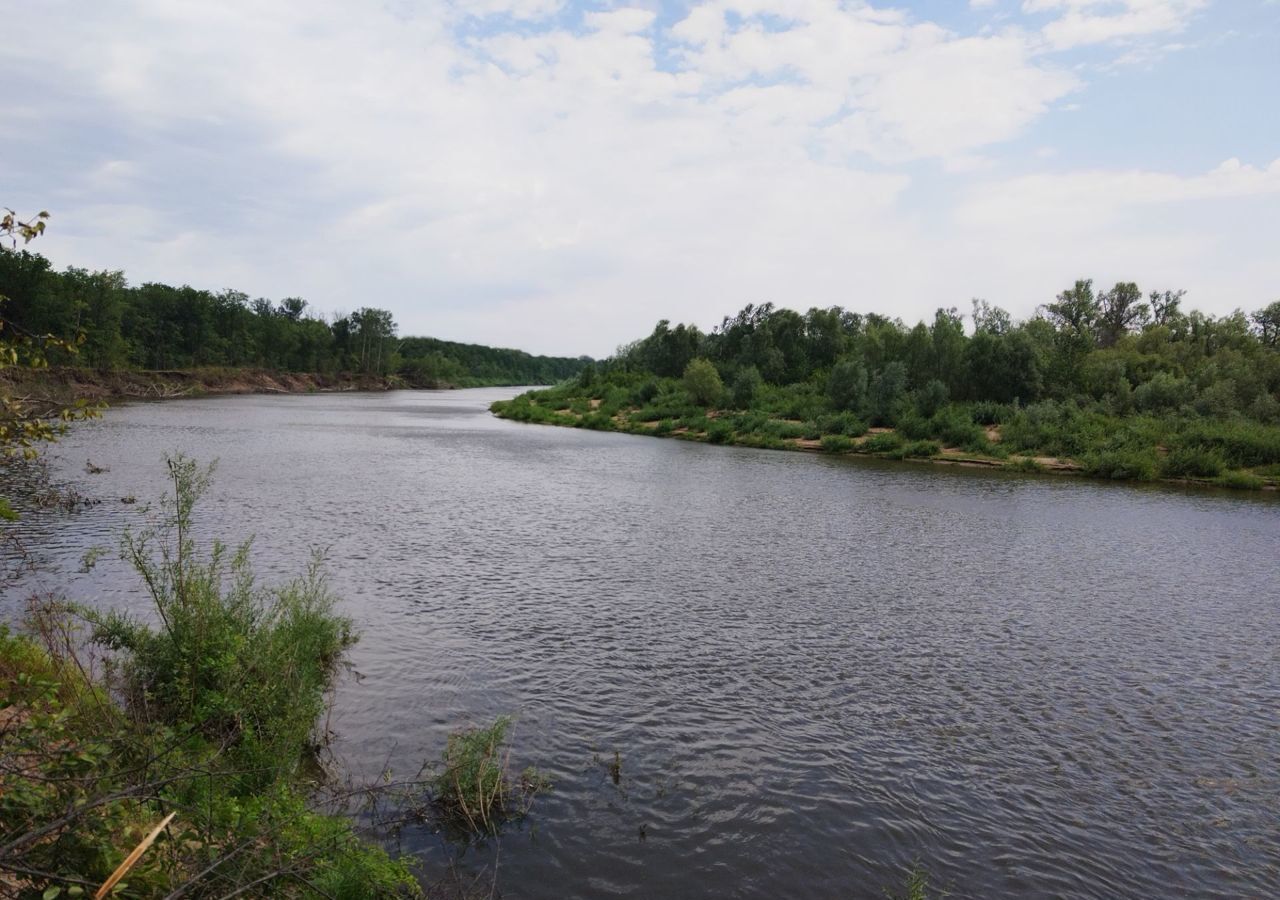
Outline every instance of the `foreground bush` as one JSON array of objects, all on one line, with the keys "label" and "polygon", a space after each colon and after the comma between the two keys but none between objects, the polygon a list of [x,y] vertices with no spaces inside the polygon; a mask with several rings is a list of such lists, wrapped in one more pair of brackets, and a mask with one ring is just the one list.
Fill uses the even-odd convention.
[{"label": "foreground bush", "polygon": [[[345,650],[353,640],[349,621],[337,615],[317,566],[296,582],[274,591],[255,588],[246,546],[230,556],[218,543],[203,554],[191,538],[192,511],[208,482],[208,471],[179,456],[168,463],[175,490],[143,532],[127,536],[124,546],[152,601],[156,625],[52,603],[32,609],[33,638],[0,633],[0,893],[21,897],[81,896],[103,884],[144,836],[173,812],[173,819],[114,889],[128,897],[319,896],[346,898],[416,896],[420,892],[406,865],[358,837],[347,818],[324,815],[313,808],[317,785],[304,778],[302,762],[314,753],[316,722]],[[90,640],[111,651],[99,676],[79,623],[91,624]]]}]

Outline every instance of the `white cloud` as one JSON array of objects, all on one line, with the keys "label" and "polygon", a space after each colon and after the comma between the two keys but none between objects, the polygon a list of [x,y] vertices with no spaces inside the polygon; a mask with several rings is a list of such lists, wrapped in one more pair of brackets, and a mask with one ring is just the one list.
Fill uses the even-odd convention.
[{"label": "white cloud", "polygon": [[1101,222],[1140,206],[1247,197],[1260,197],[1280,192],[1280,158],[1263,168],[1243,164],[1233,157],[1203,175],[1188,177],[1167,173],[1143,171],[1089,171],[1026,176],[977,186],[958,210],[957,221],[963,226],[989,226],[1026,218],[1026,211],[1033,210],[1035,219],[1083,229],[1096,228]]},{"label": "white cloud", "polygon": [[[334,1],[210,4],[131,0],[112,5],[50,0],[11,13],[0,76],[23,87],[0,97],[0,111],[18,142],[0,166],[56,216],[44,248],[61,263],[126,269],[133,278],[234,286],[269,296],[301,294],[323,309],[391,307],[405,331],[569,353],[604,353],[665,317],[708,325],[745,302],[766,300],[795,305],[841,303],[916,316],[978,290],[974,273],[1009,271],[1009,284],[1028,284],[1033,273],[1009,270],[996,244],[975,243],[978,233],[1021,245],[1047,209],[1074,222],[1124,196],[1139,205],[1148,194],[1178,203],[1271,191],[1276,169],[1228,168],[1192,179],[1138,172],[1006,178],[998,162],[1001,145],[1024,134],[1083,85],[1033,32],[1020,28],[962,36],[899,9],[821,0],[795,0],[779,19],[762,0],[700,2],[670,27],[645,8],[618,8],[573,19],[559,2],[418,3],[377,11]],[[921,171],[962,183],[977,177],[992,196],[966,196],[954,211],[942,197],[922,213]],[[1080,0],[1027,0],[1054,25],[1110,16],[1111,7]],[[1157,6],[1189,15],[1196,3],[1130,1],[1124,9],[1157,23]],[[959,236],[937,234],[943,221],[963,226]]]},{"label": "white cloud", "polygon": [[1043,33],[1047,41],[1057,49],[1129,39],[1180,31],[1186,27],[1193,15],[1208,5],[1208,0],[1023,0],[1023,11],[1030,13],[1053,13],[1059,16],[1044,26]]}]

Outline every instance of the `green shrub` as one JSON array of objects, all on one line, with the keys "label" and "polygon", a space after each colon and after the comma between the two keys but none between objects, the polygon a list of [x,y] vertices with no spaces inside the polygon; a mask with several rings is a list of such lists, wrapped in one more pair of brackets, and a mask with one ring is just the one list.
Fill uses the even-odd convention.
[{"label": "green shrub", "polygon": [[748,409],[752,407],[763,383],[759,370],[754,366],[746,366],[739,371],[734,378],[731,390],[731,401],[736,409]]},{"label": "green shrub", "polygon": [[904,438],[911,440],[918,440],[930,438],[934,435],[933,422],[923,417],[912,408],[898,418],[896,429]]},{"label": "green shrub", "polygon": [[651,378],[642,383],[640,387],[636,389],[632,397],[633,405],[639,406],[643,406],[649,403],[658,395],[660,388],[656,379]]},{"label": "green shrub", "polygon": [[1160,474],[1167,478],[1212,478],[1221,474],[1225,466],[1223,459],[1217,451],[1196,446],[1174,448],[1160,463]]},{"label": "green shrub", "polygon": [[845,412],[844,413],[824,414],[817,417],[814,422],[817,431],[823,435],[842,435],[848,437],[857,437],[866,433],[868,426],[853,413]]},{"label": "green shrub", "polygon": [[135,713],[173,725],[189,724],[244,765],[246,789],[258,789],[281,775],[281,769],[300,762],[343,654],[355,640],[350,621],[333,613],[335,601],[315,560],[305,576],[273,591],[257,588],[249,563],[247,542],[231,555],[223,544],[215,542],[207,553],[200,553],[191,535],[192,511],[206,489],[212,468],[202,469],[181,454],[166,461],[176,492],[142,532],[126,532],[123,552],[142,577],[161,627],[157,630],[120,613],[83,612],[95,626],[94,640],[125,655],[123,665],[128,703]]},{"label": "green shrub", "polygon": [[715,365],[708,360],[701,358],[694,358],[685,369],[683,376],[683,385],[694,403],[704,408],[717,404],[724,393],[724,386]]},{"label": "green shrub", "polygon": [[[348,621],[333,614],[333,600],[314,565],[303,578],[274,591],[253,586],[246,546],[231,556],[218,544],[203,552],[191,538],[192,511],[208,483],[209,471],[180,456],[168,461],[175,496],[161,503],[144,530],[126,535],[123,549],[141,577],[154,608],[155,626],[59,604],[33,607],[31,625],[41,644],[0,631],[0,708],[21,703],[21,714],[0,727],[0,817],[8,844],[3,867],[37,873],[29,884],[32,896],[75,896],[80,889],[69,878],[101,884],[145,834],[171,811],[178,811],[165,837],[128,872],[127,896],[293,896],[296,888],[342,899],[421,896],[407,865],[357,837],[350,819],[317,813],[308,802],[315,775],[298,764],[313,751],[313,730],[341,656],[353,639]],[[76,615],[94,624],[93,637],[116,650],[104,680],[82,656]]]},{"label": "green shrub", "polygon": [[1001,424],[1009,419],[1015,411],[1012,406],[991,401],[980,401],[971,405],[970,410],[970,417],[976,424],[987,426]]},{"label": "green shrub", "polygon": [[1080,460],[1085,472],[1096,477],[1118,480],[1137,480],[1146,481],[1153,480],[1157,473],[1157,460],[1154,448],[1121,448],[1119,449],[1099,450],[1087,454]]},{"label": "green shrub", "polygon": [[722,444],[731,442],[735,433],[733,427],[727,422],[720,420],[713,420],[707,428],[707,438],[709,442],[716,444]]},{"label": "green shrub", "polygon": [[850,357],[839,360],[832,369],[827,382],[827,393],[832,405],[838,411],[858,411],[866,401],[868,384],[867,372],[861,361],[855,358]]},{"label": "green shrub", "polygon": [[768,436],[780,440],[793,440],[805,436],[808,427],[801,423],[789,422],[778,419],[770,419],[761,426],[761,432]]},{"label": "green shrub", "polygon": [[821,447],[824,452],[833,453],[843,453],[849,451],[853,445],[852,439],[841,434],[826,434],[821,439]]},{"label": "green shrub", "polygon": [[1234,470],[1223,473],[1215,479],[1215,483],[1224,487],[1243,490],[1262,490],[1266,483],[1263,478],[1252,473],[1239,470]]},{"label": "green shrub", "polygon": [[990,447],[984,429],[973,422],[970,416],[960,407],[949,407],[936,415],[929,425],[933,436],[938,438],[947,446],[960,447],[970,452],[984,452]]},{"label": "green shrub", "polygon": [[675,421],[669,418],[665,418],[658,422],[654,430],[654,433],[660,435],[667,435],[675,429]]},{"label": "green shrub", "polygon": [[531,800],[536,793],[549,787],[549,783],[534,770],[528,768],[516,779],[507,772],[507,736],[511,721],[508,717],[499,717],[488,727],[463,729],[450,734],[443,756],[443,767],[433,780],[433,797],[448,831],[477,835],[496,835],[504,823],[526,815]]},{"label": "green shrub", "polygon": [[945,406],[949,399],[949,391],[945,384],[934,378],[928,382],[920,389],[914,393],[914,405],[917,412],[925,419],[931,418]]},{"label": "green shrub", "polygon": [[1177,409],[1191,400],[1195,389],[1187,379],[1174,376],[1166,372],[1158,372],[1148,381],[1135,388],[1133,395],[1134,404],[1140,411],[1167,411]]},{"label": "green shrub", "polygon": [[1280,427],[1270,426],[1239,420],[1216,422],[1199,422],[1190,426],[1177,437],[1177,445],[1182,446],[1191,446],[1217,450],[1228,464],[1234,467],[1249,467],[1280,463]]},{"label": "green shrub", "polygon": [[879,454],[895,452],[903,446],[903,438],[894,432],[881,432],[870,436],[855,448],[860,452],[872,454]]},{"label": "green shrub", "polygon": [[942,448],[938,442],[929,440],[923,440],[921,441],[915,441],[905,445],[900,449],[904,457],[925,458],[936,456]]}]

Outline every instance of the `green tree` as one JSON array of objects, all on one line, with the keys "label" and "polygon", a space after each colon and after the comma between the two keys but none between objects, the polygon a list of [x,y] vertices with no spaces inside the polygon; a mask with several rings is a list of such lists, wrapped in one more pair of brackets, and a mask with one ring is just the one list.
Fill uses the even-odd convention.
[{"label": "green tree", "polygon": [[877,373],[871,381],[869,392],[869,401],[871,416],[875,423],[883,425],[894,425],[898,405],[906,393],[908,379],[906,366],[903,362],[896,360],[889,363]]},{"label": "green tree", "polygon": [[1280,346],[1280,299],[1254,312],[1250,317],[1261,342],[1268,347],[1275,347]]},{"label": "green tree", "polygon": [[721,378],[714,364],[704,358],[694,358],[686,367],[683,374],[683,384],[694,403],[705,407],[714,405],[722,396],[724,389]]},{"label": "green tree", "polygon": [[762,378],[758,370],[752,365],[739,370],[733,381],[731,391],[733,406],[738,409],[749,409],[753,404],[763,384]]},{"label": "green tree", "polygon": [[1151,309],[1149,305],[1142,302],[1142,293],[1134,282],[1122,282],[1117,284],[1109,291],[1103,292],[1098,298],[1098,306],[1097,325],[1100,345],[1105,348],[1111,347],[1135,325],[1139,325],[1148,319]]},{"label": "green tree", "polygon": [[865,403],[867,391],[867,372],[860,359],[850,357],[846,357],[839,360],[833,367],[827,383],[827,393],[834,408],[838,411],[859,411]]}]

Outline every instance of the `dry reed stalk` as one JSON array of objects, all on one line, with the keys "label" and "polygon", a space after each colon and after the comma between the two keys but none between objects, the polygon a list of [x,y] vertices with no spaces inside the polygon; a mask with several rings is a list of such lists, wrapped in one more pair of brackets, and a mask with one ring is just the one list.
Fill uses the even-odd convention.
[{"label": "dry reed stalk", "polygon": [[94,900],[102,900],[119,881],[127,874],[175,816],[177,812],[172,812],[147,835],[134,849],[103,884],[94,895]]}]

